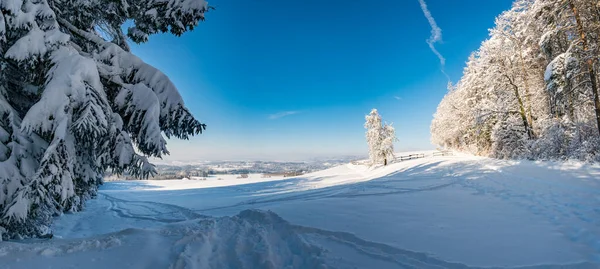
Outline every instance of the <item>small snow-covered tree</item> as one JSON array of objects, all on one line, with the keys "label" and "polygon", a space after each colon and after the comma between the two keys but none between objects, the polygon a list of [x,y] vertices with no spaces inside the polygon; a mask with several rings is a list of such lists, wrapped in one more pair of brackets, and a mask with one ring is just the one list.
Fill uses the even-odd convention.
[{"label": "small snow-covered tree", "polygon": [[[208,7],[205,0],[0,0],[0,232],[0,239],[47,235],[50,231],[47,227],[53,217],[63,212],[80,210],[85,200],[94,196],[105,170],[110,169],[117,173],[127,172],[133,176],[145,177],[155,173],[154,167],[147,158],[168,154],[165,137],[187,138],[203,131],[205,126],[191,115],[173,83],[161,72],[132,54],[126,41],[126,36],[138,43],[147,41],[149,35],[167,32],[178,35],[192,29],[203,19]],[[123,25],[129,20],[134,23],[124,34]]]},{"label": "small snow-covered tree", "polygon": [[383,137],[380,151],[381,157],[384,161],[384,165],[388,165],[388,160],[391,159],[395,158],[394,151],[394,144],[397,140],[395,133],[395,128],[390,124],[385,124],[382,128],[382,135]]},{"label": "small snow-covered tree", "polygon": [[397,140],[395,134],[395,130],[392,125],[382,124],[381,116],[378,113],[377,109],[373,109],[365,118],[366,122],[364,126],[367,130],[366,133],[366,137],[369,150],[369,158],[372,164],[383,163],[387,165],[389,159],[394,157],[394,147],[393,143]]},{"label": "small snow-covered tree", "polygon": [[369,157],[370,161],[374,164],[379,162],[380,158],[379,154],[378,154],[381,147],[382,141],[382,137],[381,132],[382,124],[381,117],[378,113],[377,109],[372,109],[369,115],[365,116],[366,122],[364,126],[367,129],[366,134],[366,138],[368,146],[369,152]]}]

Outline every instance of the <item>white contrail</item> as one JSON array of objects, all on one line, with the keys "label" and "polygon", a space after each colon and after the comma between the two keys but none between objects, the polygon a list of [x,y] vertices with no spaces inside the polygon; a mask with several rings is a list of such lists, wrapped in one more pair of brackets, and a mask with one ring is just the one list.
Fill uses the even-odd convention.
[{"label": "white contrail", "polygon": [[435,20],[428,9],[427,5],[424,0],[419,0],[420,6],[431,27],[431,37],[426,41],[432,51],[439,59],[441,66],[441,71],[447,78],[448,76],[445,71],[445,59],[441,53],[435,48],[435,44],[442,41],[442,30],[437,24]]}]

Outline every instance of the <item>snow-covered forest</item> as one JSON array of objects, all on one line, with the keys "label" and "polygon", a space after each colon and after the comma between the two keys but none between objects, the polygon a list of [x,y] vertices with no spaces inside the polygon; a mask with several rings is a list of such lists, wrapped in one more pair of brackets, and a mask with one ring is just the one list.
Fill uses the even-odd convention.
[{"label": "snow-covered forest", "polygon": [[598,84],[598,75],[600,48],[600,37],[597,32],[600,25],[600,6],[597,1],[583,0],[517,0],[511,9],[497,17],[495,27],[490,30],[490,36],[468,60],[463,76],[456,85],[449,85],[449,91],[439,105],[431,126],[432,142],[446,148],[499,158],[561,159],[571,158],[589,161],[600,161],[600,106]]},{"label": "snow-covered forest", "polygon": [[[118,173],[124,172],[141,177],[151,175],[156,171],[147,157],[159,157],[168,153],[164,136],[182,138],[201,133],[205,127],[190,114],[176,88],[166,76],[131,53],[126,39],[139,43],[147,42],[149,35],[167,32],[178,35],[192,29],[203,19],[208,7],[205,1],[170,0],[137,0],[121,1],[99,0],[0,0],[0,239],[48,235],[48,225],[52,217],[63,212],[80,210],[87,199],[96,195],[98,185],[102,183],[103,172],[108,169]],[[135,25],[123,32],[122,27],[129,20]]]}]

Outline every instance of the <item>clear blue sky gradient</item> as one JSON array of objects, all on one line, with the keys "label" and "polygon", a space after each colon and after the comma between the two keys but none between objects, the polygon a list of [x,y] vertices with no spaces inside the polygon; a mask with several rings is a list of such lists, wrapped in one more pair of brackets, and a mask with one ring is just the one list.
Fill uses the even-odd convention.
[{"label": "clear blue sky gradient", "polygon": [[[133,52],[168,75],[178,88],[190,110],[201,121],[208,125],[205,133],[188,141],[168,140],[171,155],[164,160],[238,160],[242,159],[299,160],[315,157],[346,155],[366,155],[367,148],[364,137],[364,116],[373,108],[377,108],[385,121],[394,123],[399,141],[396,145],[398,150],[412,150],[431,149],[429,127],[437,105],[446,92],[447,80],[440,70],[440,62],[426,44],[432,30],[420,8],[418,0],[389,0],[367,1],[327,0],[284,1],[276,0],[213,0],[208,3],[216,8],[206,14],[206,20],[193,31],[178,37],[166,34],[152,36],[148,43],[132,46]],[[447,59],[446,71],[454,83],[459,79],[468,56],[487,37],[497,15],[510,8],[511,0],[482,1],[478,0],[428,0],[429,9],[443,32],[443,42],[436,47]]]}]

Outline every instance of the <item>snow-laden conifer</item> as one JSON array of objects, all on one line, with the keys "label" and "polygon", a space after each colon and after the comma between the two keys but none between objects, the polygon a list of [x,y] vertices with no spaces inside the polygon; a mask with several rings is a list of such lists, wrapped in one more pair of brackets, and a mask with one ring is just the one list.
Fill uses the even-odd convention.
[{"label": "snow-laden conifer", "polygon": [[[175,86],[164,74],[132,54],[127,43],[127,36],[134,42],[146,42],[151,34],[168,32],[178,35],[192,29],[203,19],[208,7],[204,0],[121,0],[0,0],[0,229],[2,238],[42,236],[50,233],[48,226],[53,217],[63,212],[80,210],[85,200],[95,195],[105,170],[145,177],[155,173],[154,166],[147,161],[149,156],[158,157],[168,154],[165,137],[187,138],[203,131],[205,125],[197,121],[189,112]],[[123,24],[132,20],[133,26],[123,33]]]}]

